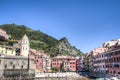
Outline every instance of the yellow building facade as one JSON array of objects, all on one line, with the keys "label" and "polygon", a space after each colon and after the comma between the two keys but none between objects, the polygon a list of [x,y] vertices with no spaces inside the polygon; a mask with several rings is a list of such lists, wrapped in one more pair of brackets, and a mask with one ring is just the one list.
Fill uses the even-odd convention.
[{"label": "yellow building facade", "polygon": [[3,45],[0,45],[0,53],[5,54],[3,55],[8,55],[15,56],[16,54],[16,49],[12,47]]}]

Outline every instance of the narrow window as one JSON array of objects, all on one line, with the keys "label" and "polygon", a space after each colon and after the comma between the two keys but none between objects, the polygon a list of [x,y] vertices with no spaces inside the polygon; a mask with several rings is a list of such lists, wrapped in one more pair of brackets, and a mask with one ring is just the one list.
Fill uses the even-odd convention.
[{"label": "narrow window", "polygon": [[23,65],[22,64],[21,69],[23,69]]},{"label": "narrow window", "polygon": [[15,68],[15,65],[13,65],[13,68]]},{"label": "narrow window", "polygon": [[7,65],[5,64],[4,68],[7,68]]}]

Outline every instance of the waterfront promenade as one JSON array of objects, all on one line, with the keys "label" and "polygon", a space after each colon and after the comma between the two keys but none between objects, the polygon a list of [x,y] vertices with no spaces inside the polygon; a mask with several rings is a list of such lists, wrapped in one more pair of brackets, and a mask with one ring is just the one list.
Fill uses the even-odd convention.
[{"label": "waterfront promenade", "polygon": [[7,78],[1,78],[0,80],[89,80],[83,76],[81,76],[78,74],[74,72],[65,72],[63,73],[37,73],[36,72],[35,77],[30,76],[32,77],[21,77]]},{"label": "waterfront promenade", "polygon": [[78,74],[74,72],[66,72],[62,73],[36,73],[35,76],[36,80],[84,80],[86,79],[82,76],[81,76]]}]

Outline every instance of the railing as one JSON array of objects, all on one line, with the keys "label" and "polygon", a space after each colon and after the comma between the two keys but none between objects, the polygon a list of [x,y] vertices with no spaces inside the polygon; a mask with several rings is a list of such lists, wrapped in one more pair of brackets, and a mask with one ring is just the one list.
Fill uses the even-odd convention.
[{"label": "railing", "polygon": [[[0,78],[0,80],[86,80],[84,78],[86,77],[81,76],[78,74],[74,72],[68,72],[64,73],[40,73],[38,74],[42,76],[36,76],[38,77],[32,76],[28,75],[30,76],[20,76],[8,77],[4,77]],[[66,75],[65,76],[65,74],[66,74]]]},{"label": "railing", "polygon": [[32,77],[26,77],[22,78],[18,77],[12,78],[0,78],[0,80],[84,80],[86,79],[82,77],[78,77],[70,76],[72,77],[65,76],[67,77],[36,77],[38,78]]},{"label": "railing", "polygon": [[35,77],[49,77],[47,76],[52,77],[59,77],[72,76],[78,77],[79,75],[77,73],[73,72],[66,72],[64,73],[37,73],[36,72]]}]

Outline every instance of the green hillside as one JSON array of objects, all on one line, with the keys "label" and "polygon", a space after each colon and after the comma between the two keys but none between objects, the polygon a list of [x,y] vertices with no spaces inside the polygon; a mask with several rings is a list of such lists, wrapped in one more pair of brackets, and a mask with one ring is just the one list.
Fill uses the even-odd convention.
[{"label": "green hillside", "polygon": [[[52,56],[55,56],[59,54],[62,54],[63,51],[65,54],[69,55],[69,52],[72,52],[71,50],[67,50],[69,51],[66,53],[62,49],[62,52],[60,49],[59,51],[61,52],[58,52],[58,48],[59,50],[58,46],[59,45],[61,45],[62,38],[60,41],[54,38],[53,37],[46,34],[38,30],[36,31],[37,30],[33,30],[23,25],[9,24],[3,24],[5,25],[0,25],[0,28],[6,31],[7,33],[7,34],[11,35],[11,36],[10,40],[7,41],[7,45],[11,45],[15,42],[11,42],[14,40],[20,40],[25,33],[29,38],[30,42],[30,47],[34,49],[41,50],[43,50]],[[82,53],[80,51],[75,48],[71,47],[67,49],[73,49],[75,50],[74,52],[74,54],[76,50],[77,52],[79,53],[80,56]],[[67,46],[71,46],[69,43]],[[63,43],[62,46],[64,45]],[[76,53],[75,55],[77,55]]]}]

